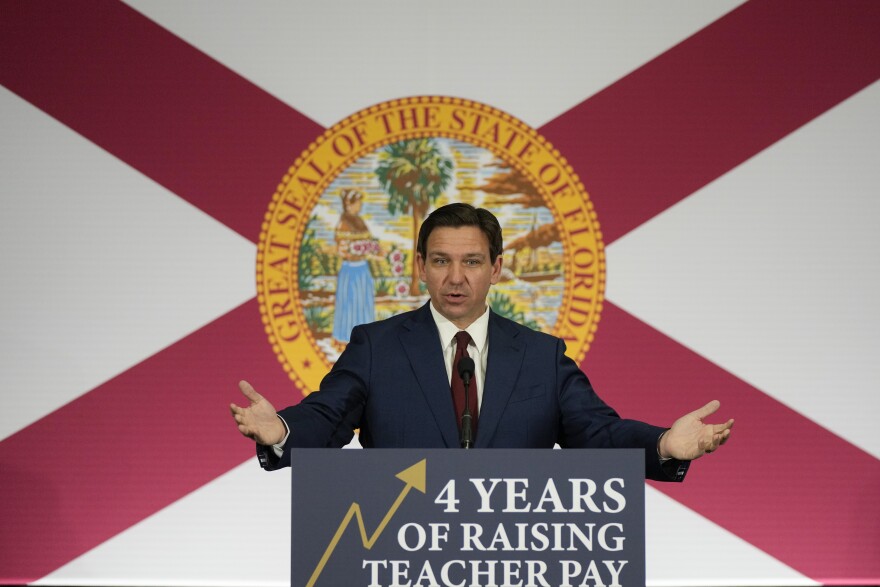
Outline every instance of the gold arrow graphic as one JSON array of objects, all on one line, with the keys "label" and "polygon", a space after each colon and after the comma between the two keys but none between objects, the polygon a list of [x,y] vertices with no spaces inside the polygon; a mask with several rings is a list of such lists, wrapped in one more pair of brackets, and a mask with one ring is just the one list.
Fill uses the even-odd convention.
[{"label": "gold arrow graphic", "polygon": [[426,493],[426,458],[395,475],[406,484],[371,537],[368,537],[360,507],[356,502],[352,504],[329,544],[306,586],[313,587],[342,536],[352,518],[356,517],[363,546],[370,550],[394,515],[411,489],[414,488],[423,493]]}]

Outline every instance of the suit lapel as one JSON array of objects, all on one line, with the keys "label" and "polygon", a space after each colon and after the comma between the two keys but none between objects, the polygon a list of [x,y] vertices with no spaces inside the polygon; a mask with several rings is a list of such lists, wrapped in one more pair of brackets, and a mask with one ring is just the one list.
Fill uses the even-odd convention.
[{"label": "suit lapel", "polygon": [[427,403],[432,411],[437,426],[440,430],[447,447],[459,447],[459,436],[447,373],[440,346],[439,333],[427,304],[412,315],[411,319],[402,324],[399,338]]},{"label": "suit lapel", "polygon": [[488,329],[489,351],[481,408],[478,421],[478,429],[475,444],[476,448],[487,448],[494,435],[518,378],[525,353],[525,342],[518,338],[518,332],[490,311],[489,330]]}]

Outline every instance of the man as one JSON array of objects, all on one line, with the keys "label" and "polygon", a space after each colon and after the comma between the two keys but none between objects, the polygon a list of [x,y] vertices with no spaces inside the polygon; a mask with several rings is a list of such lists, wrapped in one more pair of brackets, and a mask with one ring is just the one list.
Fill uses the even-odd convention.
[{"label": "man", "polygon": [[716,449],[728,439],[734,420],[712,426],[701,421],[719,409],[717,400],[677,420],[669,430],[620,417],[596,395],[583,371],[566,355],[562,340],[527,328],[491,312],[486,301],[490,287],[499,281],[502,264],[501,226],[490,212],[457,202],[437,209],[424,221],[418,237],[417,262],[420,278],[426,285],[431,300],[421,308],[381,321],[353,328],[349,344],[317,391],[297,405],[278,412],[244,380],[239,387],[249,401],[249,407],[230,406],[240,433],[257,442],[261,465],[268,470],[288,466],[290,447],[342,447],[352,439],[354,430],[359,428],[363,447],[434,448],[459,447],[461,400],[449,389],[456,386],[455,356],[465,353],[474,360],[476,393],[471,405],[476,427],[474,447],[537,448],[553,446],[591,448],[645,448],[647,478],[680,482],[690,461]]}]

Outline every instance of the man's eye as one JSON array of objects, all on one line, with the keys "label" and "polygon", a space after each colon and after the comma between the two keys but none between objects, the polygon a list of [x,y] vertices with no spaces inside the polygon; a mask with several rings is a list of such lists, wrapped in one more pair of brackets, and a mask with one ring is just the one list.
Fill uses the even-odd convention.
[{"label": "man's eye", "polygon": [[447,261],[445,260],[447,259],[435,258],[434,260],[434,264],[439,265],[445,265]]},{"label": "man's eye", "polygon": [[465,261],[466,264],[470,266],[476,266],[480,264],[480,261],[476,259],[469,259]]}]

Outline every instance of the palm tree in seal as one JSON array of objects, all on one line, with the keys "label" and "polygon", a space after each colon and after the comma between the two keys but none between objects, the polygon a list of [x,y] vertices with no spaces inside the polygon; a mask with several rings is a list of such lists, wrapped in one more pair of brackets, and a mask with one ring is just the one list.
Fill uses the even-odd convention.
[{"label": "palm tree in seal", "polygon": [[411,213],[413,230],[413,243],[411,259],[411,273],[410,295],[417,296],[420,292],[416,256],[418,230],[430,207],[449,184],[453,176],[453,162],[441,153],[435,141],[429,138],[407,139],[388,145],[379,155],[379,160],[375,172],[381,185],[389,196],[387,208],[392,215]]}]

